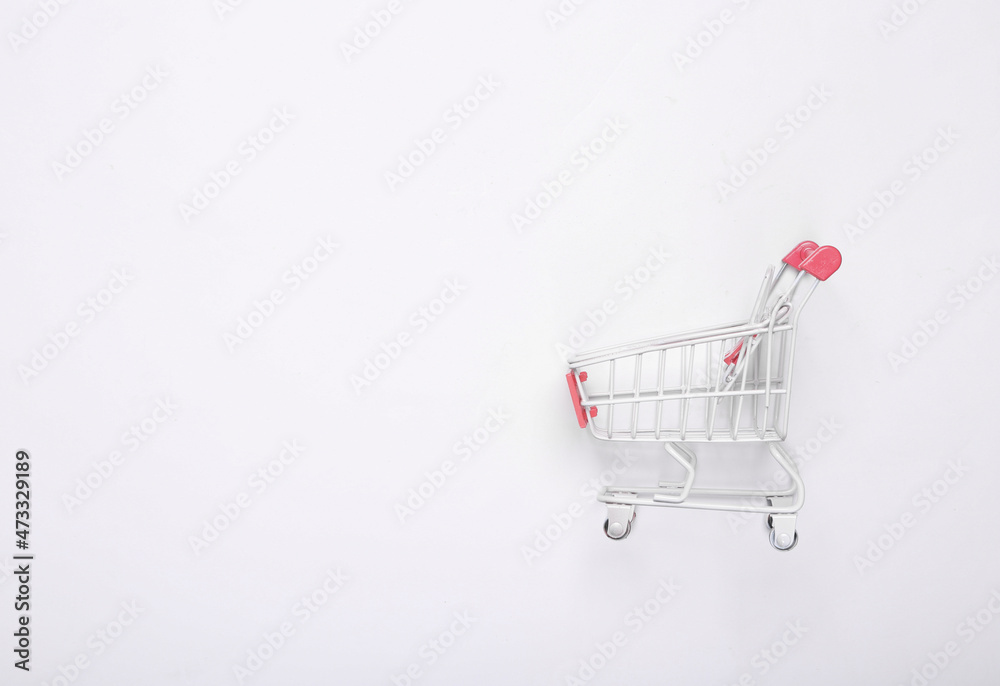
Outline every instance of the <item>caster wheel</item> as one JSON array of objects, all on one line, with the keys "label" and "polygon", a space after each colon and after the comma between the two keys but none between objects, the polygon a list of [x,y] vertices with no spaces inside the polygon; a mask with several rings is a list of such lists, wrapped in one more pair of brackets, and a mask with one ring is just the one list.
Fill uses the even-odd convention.
[{"label": "caster wheel", "polygon": [[[782,541],[777,541],[775,530],[772,528],[769,535],[770,544],[777,550],[782,551],[788,551],[793,549],[797,545],[798,539],[798,534],[796,530],[791,541],[784,540]],[[783,538],[787,539],[787,533]]]},{"label": "caster wheel", "polygon": [[634,515],[631,521],[625,525],[624,530],[621,530],[621,525],[617,524],[609,530],[609,520],[605,520],[603,528],[606,536],[613,540],[624,540],[630,534],[631,528],[631,522],[635,519]]}]

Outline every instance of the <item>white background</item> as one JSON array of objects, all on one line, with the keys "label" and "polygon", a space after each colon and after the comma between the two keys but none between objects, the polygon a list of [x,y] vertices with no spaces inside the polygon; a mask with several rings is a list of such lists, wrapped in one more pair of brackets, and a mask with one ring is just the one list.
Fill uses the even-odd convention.
[{"label": "white background", "polygon": [[[962,632],[1000,586],[996,485],[997,281],[983,262],[997,255],[998,7],[989,2],[908,3],[895,14],[892,2],[588,2],[554,21],[558,3],[400,2],[388,25],[348,60],[343,49],[388,3],[245,2],[222,14],[211,2],[69,2],[47,20],[39,3],[17,0],[3,9],[0,258],[4,289],[1,487],[0,683],[151,684],[391,684],[416,664],[414,684],[617,684],[920,684],[920,668],[937,684],[993,684],[1000,669],[1000,622]],[[844,267],[817,291],[803,316],[788,448],[814,451],[801,468],[808,489],[795,551],[774,552],[759,520],[688,510],[642,510],[628,541],[608,541],[601,530],[605,509],[583,493],[625,447],[637,460],[620,484],[671,474],[660,448],[602,443],[575,426],[558,349],[607,298],[616,306],[586,348],[746,317],[764,268],[804,238],[842,248]],[[14,453],[31,452],[32,671],[13,669]],[[758,445],[705,452],[706,480],[768,480],[775,469]],[[511,218],[566,168],[573,182],[519,233]],[[359,394],[350,380],[402,332],[413,341]],[[326,236],[341,246],[296,290],[282,278]],[[181,210],[232,159],[242,168],[205,210],[185,220]],[[457,468],[404,523],[396,507],[448,460]],[[270,121],[275,107],[295,117],[251,162],[237,148]],[[275,287],[285,299],[240,345],[225,340]],[[453,450],[499,407],[509,418],[468,461]],[[437,127],[444,141],[399,185],[385,179]],[[454,279],[465,289],[423,332],[410,321]],[[584,171],[574,155],[601,135],[609,117],[628,127]],[[305,622],[295,608],[337,570],[348,580]],[[896,181],[903,192],[862,233],[844,229]],[[445,114],[491,78],[500,84],[454,129]],[[133,278],[91,321],[83,314],[117,269]],[[657,248],[670,255],[638,292],[621,288]],[[97,631],[117,632],[122,602],[143,610],[108,646]],[[258,647],[287,621],[295,631],[276,652]],[[122,436],[145,419],[154,430],[135,450]],[[227,526],[206,548],[191,545],[213,519]],[[282,472],[260,494],[249,479],[267,465]],[[114,128],[90,151],[85,137],[104,117]],[[243,492],[250,502],[231,523],[217,518]],[[744,163],[751,174],[732,194],[719,188]],[[276,461],[286,440],[306,447],[289,466]],[[609,661],[593,655],[619,631],[625,640]],[[747,161],[770,137],[778,146],[761,166]],[[167,398],[177,408],[162,424],[146,419]],[[144,99],[122,119],[120,96],[134,90]],[[145,93],[142,76],[157,66],[167,76]],[[939,675],[928,656],[956,644]],[[817,109],[804,108],[814,87],[831,93]],[[654,600],[661,581],[678,587],[667,604]],[[789,138],[777,126],[787,115],[802,117]],[[455,612],[476,620],[457,639]],[[430,665],[429,640],[450,644]],[[643,622],[630,612],[646,603],[657,612]],[[917,177],[914,155],[934,159]],[[823,419],[841,427],[824,442]],[[938,487],[932,507],[919,494]]]}]

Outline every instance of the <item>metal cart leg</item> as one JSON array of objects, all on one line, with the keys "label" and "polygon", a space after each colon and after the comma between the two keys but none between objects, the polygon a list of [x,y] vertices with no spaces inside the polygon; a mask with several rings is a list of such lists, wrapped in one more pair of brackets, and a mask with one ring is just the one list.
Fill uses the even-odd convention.
[{"label": "metal cart leg", "polygon": [[674,482],[660,481],[658,485],[660,489],[665,489],[665,491],[656,493],[653,498],[660,502],[682,502],[688,497],[694,481],[697,459],[693,451],[680,444],[664,443],[664,448],[686,471],[685,481],[681,482]]},{"label": "metal cart leg", "polygon": [[785,450],[778,443],[770,443],[769,448],[773,457],[786,471],[792,480],[794,490],[792,494],[771,496],[766,499],[770,512],[765,519],[769,530],[769,539],[772,546],[777,550],[786,551],[793,549],[799,540],[796,528],[797,513],[804,501],[804,485],[795,464]]}]

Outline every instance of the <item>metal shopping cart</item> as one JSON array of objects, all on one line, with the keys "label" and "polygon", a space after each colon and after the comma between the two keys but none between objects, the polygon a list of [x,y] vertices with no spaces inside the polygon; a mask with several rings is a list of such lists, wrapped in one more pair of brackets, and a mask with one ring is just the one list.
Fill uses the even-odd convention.
[{"label": "metal shopping cart", "polygon": [[[805,240],[785,256],[779,269],[768,267],[749,320],[582,353],[569,361],[571,369],[566,377],[580,428],[588,427],[598,439],[614,441],[659,441],[685,472],[682,482],[661,481],[654,487],[610,487],[599,496],[609,512],[603,528],[608,538],[623,539],[629,535],[637,506],[680,507],[765,514],[771,545],[780,550],[789,550],[797,544],[796,516],[804,501],[804,486],[795,464],[781,445],[787,434],[795,340],[799,315],[818,284],[831,276],[842,264],[838,249]],[[773,458],[787,474],[789,486],[782,490],[693,488],[698,457],[686,443],[765,442]]]}]

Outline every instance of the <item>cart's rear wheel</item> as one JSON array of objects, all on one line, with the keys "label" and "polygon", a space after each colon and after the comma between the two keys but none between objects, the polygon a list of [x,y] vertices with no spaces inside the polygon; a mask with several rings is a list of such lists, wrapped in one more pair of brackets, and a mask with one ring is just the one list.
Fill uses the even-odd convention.
[{"label": "cart's rear wheel", "polygon": [[636,518],[633,516],[631,520],[625,525],[624,530],[620,529],[620,524],[616,523],[616,527],[612,529],[609,528],[609,520],[606,519],[603,526],[605,535],[612,540],[624,540],[630,534],[632,521]]},{"label": "cart's rear wheel", "polygon": [[[771,527],[769,538],[770,543],[776,550],[783,551],[789,551],[796,547],[799,538],[797,531],[795,531],[791,541],[787,541],[787,534],[784,534],[784,540],[776,540],[776,531]],[[770,514],[768,519],[770,522]]]}]

